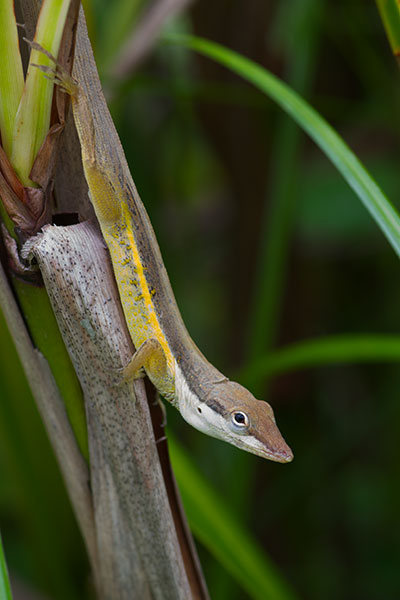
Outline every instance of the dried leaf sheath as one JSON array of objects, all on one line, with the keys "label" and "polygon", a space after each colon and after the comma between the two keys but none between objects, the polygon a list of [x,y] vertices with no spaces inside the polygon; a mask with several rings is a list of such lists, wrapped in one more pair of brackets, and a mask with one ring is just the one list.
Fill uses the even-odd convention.
[{"label": "dried leaf sheath", "polygon": [[96,576],[98,570],[97,553],[92,498],[89,487],[89,474],[87,466],[79,450],[65,410],[64,405],[55,381],[45,357],[34,347],[1,263],[0,264],[0,306],[15,344],[39,411],[61,469],[62,474],[88,551],[90,562]]},{"label": "dried leaf sheath", "polygon": [[132,346],[126,330],[108,257],[103,241],[92,226],[85,223],[66,228],[47,226],[44,232],[26,247],[37,258],[59,325],[84,391],[87,413],[93,497],[102,589],[104,598],[130,599],[134,597],[185,600],[192,597],[184,568],[163,480],[142,382],[135,383],[136,401],[132,400],[132,386],[128,384],[116,385],[112,369],[126,361],[132,352]]}]

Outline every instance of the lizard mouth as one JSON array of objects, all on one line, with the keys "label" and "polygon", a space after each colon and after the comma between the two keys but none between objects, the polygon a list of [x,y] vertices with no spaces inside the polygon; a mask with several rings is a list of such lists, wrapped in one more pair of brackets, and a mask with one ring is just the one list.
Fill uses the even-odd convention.
[{"label": "lizard mouth", "polygon": [[266,443],[251,435],[242,437],[229,435],[228,440],[220,435],[213,434],[214,436],[229,442],[233,445],[243,450],[274,462],[283,463],[290,463],[294,457],[293,451],[291,449],[281,437],[280,442],[275,448],[267,445]]},{"label": "lizard mouth", "polygon": [[269,450],[265,450],[264,453],[260,453],[261,456],[264,456],[270,460],[281,463],[288,463],[292,461],[294,457],[293,453],[289,447],[288,448],[287,450],[282,450],[273,452]]},{"label": "lizard mouth", "polygon": [[249,451],[259,456],[275,462],[282,463],[289,463],[293,460],[294,456],[292,451],[290,447],[285,444],[285,447],[274,450],[261,444],[257,446],[246,446],[247,451]]}]

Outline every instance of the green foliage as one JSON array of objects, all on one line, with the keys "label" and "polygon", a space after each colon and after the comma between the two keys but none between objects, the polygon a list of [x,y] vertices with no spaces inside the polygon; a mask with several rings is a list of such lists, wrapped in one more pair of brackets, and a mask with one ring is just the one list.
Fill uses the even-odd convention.
[{"label": "green foliage", "polygon": [[101,22],[106,28],[99,40],[99,53],[101,57],[101,64],[105,69],[115,57],[122,46],[123,42],[132,31],[143,7],[147,2],[144,0],[117,0],[111,4],[106,1],[103,5],[103,10],[105,14]]},{"label": "green foliage", "polygon": [[325,365],[346,364],[350,362],[374,362],[391,362],[398,363],[400,359],[400,336],[390,335],[366,335],[361,335],[329,337],[303,341],[296,344],[279,349],[265,356],[261,356],[247,365],[245,369],[238,374],[239,379],[252,387],[257,387],[266,379],[284,373],[309,368],[315,368]]},{"label": "green foliage", "polygon": [[235,581],[255,600],[294,600],[296,596],[282,578],[275,567],[259,545],[251,537],[241,525],[239,519],[232,512],[226,501],[218,495],[201,475],[192,460],[178,443],[170,435],[169,442],[172,463],[182,497],[185,509],[191,528],[198,539],[227,570]]},{"label": "green foliage", "polygon": [[24,80],[21,57],[19,52],[18,35],[14,12],[13,0],[4,0],[0,5],[0,19],[3,29],[3,34],[0,39],[0,55],[2,59],[2,68],[0,71],[0,88],[2,92],[0,95],[0,128],[2,140],[2,145],[7,155],[11,154],[14,129],[14,124],[17,111],[21,98],[24,85]]},{"label": "green foliage", "polygon": [[395,0],[376,0],[377,5],[380,12],[383,23],[394,55],[399,59],[400,53],[400,10],[399,3]]},{"label": "green foliage", "polygon": [[[272,169],[273,176],[271,197],[269,204],[265,198],[263,229],[260,236],[261,241],[253,290],[253,303],[250,313],[248,351],[249,359],[254,358],[268,351],[275,342],[279,314],[283,291],[283,282],[293,226],[296,201],[295,191],[301,180],[298,163],[301,146],[301,132],[293,120],[282,113],[276,133],[276,150],[274,154]],[[298,93],[304,96],[308,93],[314,77],[321,21],[324,3],[319,0],[297,0],[289,5],[282,5],[279,21],[285,26],[284,32],[285,50],[287,61],[288,84]],[[291,177],[285,176],[290,172]]]},{"label": "green foliage", "polygon": [[7,567],[5,559],[1,535],[0,536],[0,596],[1,600],[12,600],[11,592],[8,575]]},{"label": "green foliage", "polygon": [[13,285],[16,292],[31,335],[36,347],[43,353],[48,362],[65,404],[67,413],[73,429],[80,449],[84,457],[89,460],[88,444],[85,412],[82,391],[70,358],[66,349],[45,288],[32,286],[13,277]]},{"label": "green foliage", "polygon": [[400,256],[400,217],[384,194],[371,176],[348,146],[329,124],[307,103],[299,97],[296,93],[271,73],[244,57],[210,41],[192,36],[177,35],[171,36],[165,38],[174,43],[180,44],[197,51],[219,62],[252,83],[278,103],[309,135],[320,147],[336,167],[358,196],[388,239],[396,253]]},{"label": "green foliage", "polygon": [[80,570],[85,568],[85,561],[81,566],[75,561],[78,557],[82,561],[84,554],[82,544],[56,462],[39,417],[19,360],[2,315],[0,315],[0,479],[0,511],[3,536],[7,543],[7,558],[11,570],[19,570],[20,576],[31,580],[54,598],[66,599],[80,596],[76,582]]},{"label": "green foliage", "polygon": [[[49,129],[53,90],[54,85],[51,79],[45,78],[40,70],[31,65],[52,66],[49,58],[37,50],[32,50],[30,54],[30,63],[26,77],[24,92],[19,103],[14,124],[14,128],[10,160],[21,181],[26,185],[31,185],[29,175],[36,156]],[[35,41],[53,55],[57,57],[66,17],[69,8],[70,0],[43,1],[35,37]]]},{"label": "green foliage", "polygon": [[[0,131],[4,149],[21,182],[25,185],[34,185],[28,178],[38,152],[49,129],[54,83],[35,66],[40,65],[49,67],[51,60],[41,52],[31,49],[26,79],[24,82],[13,2],[6,0],[0,7],[0,18],[6,32],[0,43],[0,57],[4,66],[0,78]],[[12,283],[34,342],[47,359],[57,382],[82,453],[88,460],[88,447],[83,399],[79,383],[61,336],[45,288],[33,286],[14,277]],[[42,5],[34,40],[54,56],[58,54],[70,0],[46,1]],[[0,211],[11,235],[15,235],[13,225],[2,207]]]}]

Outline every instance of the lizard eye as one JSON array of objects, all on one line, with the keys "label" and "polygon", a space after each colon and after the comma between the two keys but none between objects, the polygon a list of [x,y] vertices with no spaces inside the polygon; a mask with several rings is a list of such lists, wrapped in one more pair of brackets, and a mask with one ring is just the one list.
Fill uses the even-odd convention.
[{"label": "lizard eye", "polygon": [[249,419],[247,414],[242,411],[234,410],[231,415],[231,426],[233,430],[237,433],[245,433],[249,426]]}]

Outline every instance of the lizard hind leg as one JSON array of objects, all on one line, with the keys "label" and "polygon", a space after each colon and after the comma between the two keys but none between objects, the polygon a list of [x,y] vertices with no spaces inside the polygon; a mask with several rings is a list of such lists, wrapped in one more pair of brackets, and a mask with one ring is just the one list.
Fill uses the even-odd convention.
[{"label": "lizard hind leg", "polygon": [[131,380],[142,376],[142,369],[144,368],[151,381],[162,395],[170,395],[173,391],[173,379],[170,374],[165,353],[159,341],[155,338],[149,338],[143,342],[133,355],[128,364],[122,369],[123,380]]},{"label": "lizard hind leg", "polygon": [[141,377],[144,369],[153,383],[156,387],[156,402],[160,407],[162,414],[162,422],[161,426],[165,427],[167,420],[166,410],[159,393],[167,395],[171,394],[172,387],[171,380],[168,369],[167,361],[163,348],[156,338],[151,338],[144,341],[134,354],[129,362],[122,370],[123,380],[128,381]]}]

